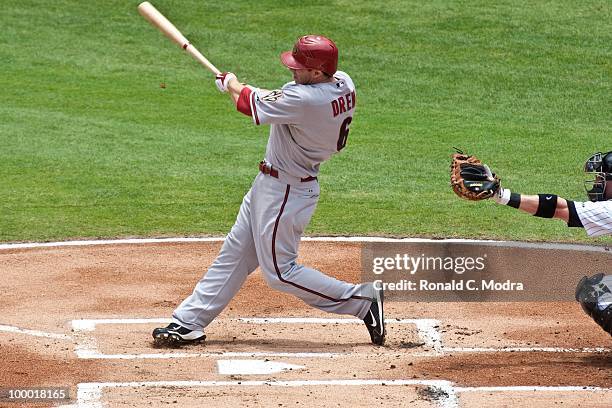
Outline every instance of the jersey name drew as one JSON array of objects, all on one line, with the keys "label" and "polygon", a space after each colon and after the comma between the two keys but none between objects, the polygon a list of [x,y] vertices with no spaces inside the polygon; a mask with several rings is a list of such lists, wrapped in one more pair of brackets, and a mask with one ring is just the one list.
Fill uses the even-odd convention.
[{"label": "jersey name drew", "polygon": [[335,117],[342,113],[349,111],[355,107],[356,96],[354,91],[346,94],[331,102],[332,110],[334,118]]}]

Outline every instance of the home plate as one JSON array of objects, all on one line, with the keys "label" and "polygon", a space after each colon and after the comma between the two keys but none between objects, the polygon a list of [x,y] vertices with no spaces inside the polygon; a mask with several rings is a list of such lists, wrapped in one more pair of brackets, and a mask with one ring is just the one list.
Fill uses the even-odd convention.
[{"label": "home plate", "polygon": [[226,375],[250,375],[271,374],[286,371],[305,369],[305,366],[289,364],[287,363],[263,360],[218,360],[217,363],[219,374]]}]

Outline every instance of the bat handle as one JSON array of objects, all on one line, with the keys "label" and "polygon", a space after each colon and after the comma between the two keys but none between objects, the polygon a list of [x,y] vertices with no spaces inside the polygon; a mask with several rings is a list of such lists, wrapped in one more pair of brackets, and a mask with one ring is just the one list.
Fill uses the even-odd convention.
[{"label": "bat handle", "polygon": [[217,68],[192,45],[188,42],[183,44],[182,48],[194,58],[202,65],[216,75],[222,72]]}]

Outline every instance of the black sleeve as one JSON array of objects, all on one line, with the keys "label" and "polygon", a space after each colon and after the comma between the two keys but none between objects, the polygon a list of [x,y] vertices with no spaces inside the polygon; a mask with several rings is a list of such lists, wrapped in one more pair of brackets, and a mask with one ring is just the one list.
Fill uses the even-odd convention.
[{"label": "black sleeve", "polygon": [[582,228],[583,226],[577,213],[574,202],[566,199],[569,212],[568,227],[578,227]]}]

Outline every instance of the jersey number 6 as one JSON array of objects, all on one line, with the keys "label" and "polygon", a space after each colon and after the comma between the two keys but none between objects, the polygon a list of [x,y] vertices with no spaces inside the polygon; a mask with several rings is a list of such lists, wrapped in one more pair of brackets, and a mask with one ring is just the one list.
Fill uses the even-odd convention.
[{"label": "jersey number 6", "polygon": [[350,125],[352,121],[352,117],[348,116],[343,122],[340,128],[339,137],[337,143],[337,151],[339,151],[343,149],[346,145],[349,132],[350,131],[349,126]]}]

